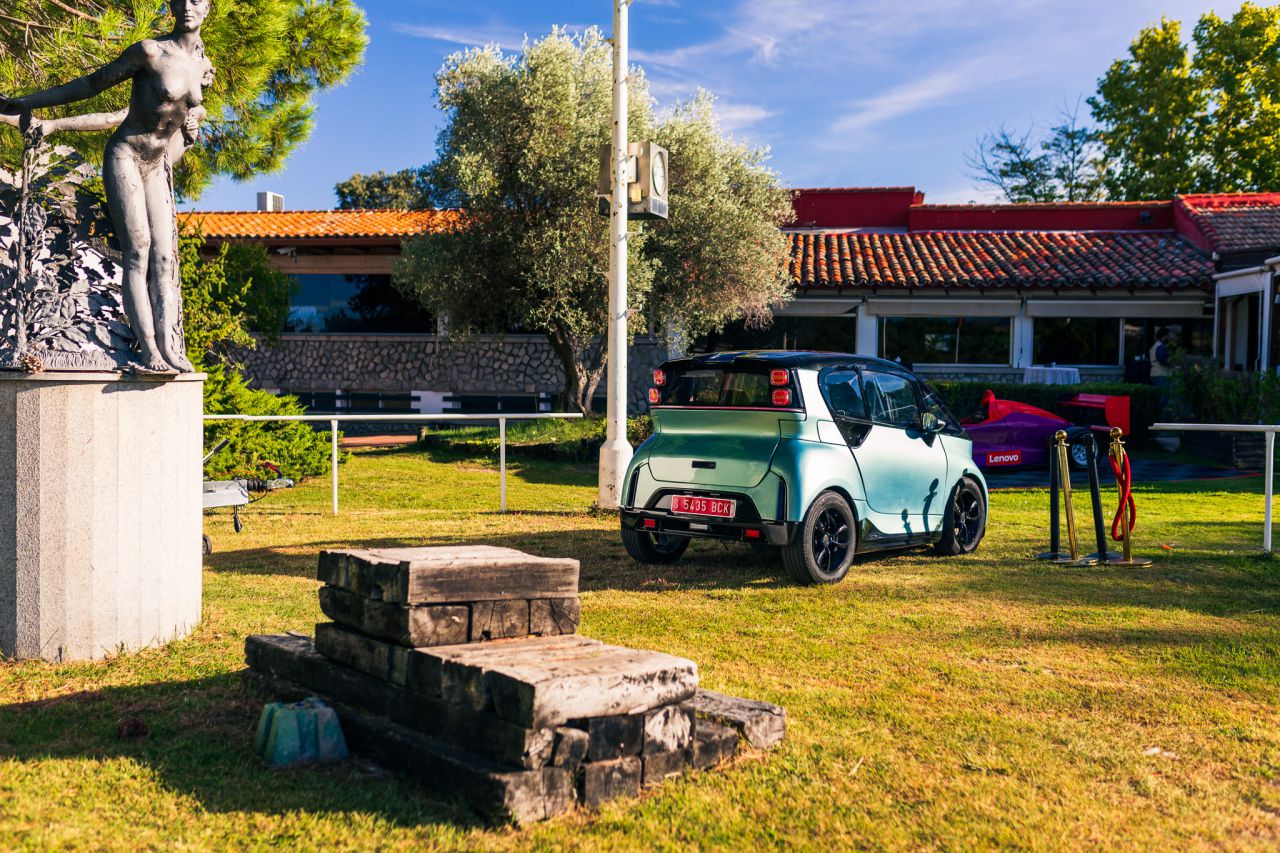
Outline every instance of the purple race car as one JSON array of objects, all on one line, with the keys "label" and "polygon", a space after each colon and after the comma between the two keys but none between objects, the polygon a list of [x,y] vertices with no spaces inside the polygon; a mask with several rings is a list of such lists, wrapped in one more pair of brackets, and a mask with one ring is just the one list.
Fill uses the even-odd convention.
[{"label": "purple race car", "polygon": [[1071,467],[1080,470],[1088,469],[1087,438],[1092,429],[1109,430],[1110,426],[1120,426],[1127,435],[1129,431],[1129,399],[1125,397],[1080,394],[1065,403],[1104,412],[1108,425],[1080,426],[1050,412],[1022,403],[999,399],[989,390],[984,393],[978,412],[961,422],[974,441],[973,456],[977,464],[985,470],[1047,464],[1054,434],[1060,430],[1067,431]]}]

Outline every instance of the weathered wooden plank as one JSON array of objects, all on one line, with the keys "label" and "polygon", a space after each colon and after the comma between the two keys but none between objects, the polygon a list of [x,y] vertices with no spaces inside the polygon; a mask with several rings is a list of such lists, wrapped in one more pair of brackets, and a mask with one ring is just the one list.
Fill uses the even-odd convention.
[{"label": "weathered wooden plank", "polygon": [[698,770],[707,770],[733,757],[738,748],[740,736],[737,730],[708,720],[700,720],[696,728],[692,752],[692,767]]},{"label": "weathered wooden plank", "polygon": [[535,769],[545,766],[551,761],[556,739],[555,731],[551,729],[533,730],[523,729],[485,712],[477,712],[456,703],[422,697],[406,691],[391,707],[390,716],[395,722],[477,752],[511,767],[527,769]]},{"label": "weathered wooden plank", "polygon": [[246,641],[246,661],[252,670],[280,679],[302,685],[314,693],[364,707],[375,713],[385,714],[402,692],[397,686],[335,662],[316,653],[312,638],[292,635],[262,635],[248,637]]},{"label": "weathered wooden plank", "polygon": [[315,646],[317,653],[372,676],[403,687],[407,682],[409,650],[401,646],[367,636],[335,623],[322,623],[316,626]]},{"label": "weathered wooden plank", "polygon": [[469,638],[472,643],[492,640],[521,638],[530,635],[530,609],[528,600],[518,599],[516,600],[478,601],[471,605],[472,618]]},{"label": "weathered wooden plank", "polygon": [[337,623],[357,629],[362,627],[364,620],[364,605],[367,600],[355,593],[338,586],[322,586],[318,592],[318,598],[321,610],[327,617]]},{"label": "weathered wooden plank", "polygon": [[647,754],[653,752],[686,752],[692,745],[696,724],[693,702],[687,701],[661,708],[644,715],[643,752]]},{"label": "weathered wooden plank", "polygon": [[589,736],[587,732],[580,729],[565,727],[555,729],[555,738],[551,762],[553,766],[562,767],[574,772],[586,759],[588,750]]},{"label": "weathered wooden plank", "polygon": [[573,719],[621,714],[637,714],[691,698],[697,687],[697,667],[692,661],[660,653],[608,646],[581,649],[574,654],[554,659],[513,656],[510,660],[486,662],[488,688],[498,715],[520,725],[534,728],[558,725]]},{"label": "weathered wooden plank", "polygon": [[670,752],[652,752],[642,755],[642,786],[647,787],[658,785],[668,780],[679,776],[686,772],[689,766],[689,755],[686,750]]},{"label": "weathered wooden plank", "polygon": [[758,749],[770,749],[780,743],[785,734],[786,714],[784,709],[771,703],[728,696],[717,692],[699,689],[694,698],[695,711],[700,718],[713,721],[736,729],[751,746]]},{"label": "weathered wooden plank", "polygon": [[621,797],[634,797],[639,793],[642,774],[642,763],[637,756],[628,756],[613,761],[589,763],[582,765],[579,772],[578,791],[580,802],[589,808],[597,808],[607,801]]},{"label": "weathered wooden plank", "polygon": [[[541,657],[546,660],[558,659],[567,654],[574,654],[576,649],[604,645],[598,641],[574,635],[569,636],[495,641],[477,644],[427,648],[410,651],[409,676],[409,688],[425,696],[436,697],[444,694],[444,663],[465,659],[465,665],[480,669],[471,676],[482,678],[490,663],[514,659],[534,659]],[[460,688],[457,681],[461,676],[454,671],[450,687],[451,691]],[[483,688],[478,695],[487,695],[487,688]]]},{"label": "weathered wooden plank", "polygon": [[614,715],[603,717],[594,717],[586,720],[588,739],[587,761],[592,762],[610,761],[626,756],[640,753],[643,745],[644,737],[644,715]]},{"label": "weathered wooden plank", "polygon": [[572,634],[576,632],[580,623],[580,600],[575,597],[560,599],[535,599],[530,601],[530,621],[529,634],[537,636],[550,636]]},{"label": "weathered wooden plank", "polygon": [[452,546],[448,547],[403,548],[327,551],[321,554],[318,571],[321,580],[382,601],[403,604],[439,604],[516,599],[572,598],[578,594],[579,566],[577,560],[539,557],[511,549],[488,546]]},{"label": "weathered wooden plank", "polygon": [[469,624],[469,609],[467,605],[427,605],[414,607],[389,603],[367,598],[340,587],[326,586],[319,589],[319,600],[322,611],[335,622],[376,638],[409,647],[462,644],[468,642]]}]

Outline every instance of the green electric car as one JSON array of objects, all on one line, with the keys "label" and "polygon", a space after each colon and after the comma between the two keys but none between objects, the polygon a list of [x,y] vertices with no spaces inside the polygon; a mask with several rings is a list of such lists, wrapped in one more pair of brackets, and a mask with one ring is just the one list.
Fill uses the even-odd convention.
[{"label": "green electric car", "polygon": [[654,434],[639,447],[624,479],[620,535],[629,554],[643,563],[672,563],[680,558],[693,537],[712,538],[780,550],[784,564],[803,583],[834,583],[845,577],[856,554],[927,545],[946,555],[968,554],[980,546],[987,520],[987,485],[973,458],[971,439],[927,384],[895,363],[869,357],[817,352],[757,351],[708,354],[670,361],[654,372],[649,398]]}]

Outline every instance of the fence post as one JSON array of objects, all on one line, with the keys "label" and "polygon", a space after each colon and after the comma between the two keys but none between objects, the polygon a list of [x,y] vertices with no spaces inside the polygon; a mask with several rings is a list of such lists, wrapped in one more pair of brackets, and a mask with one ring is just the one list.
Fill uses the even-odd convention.
[{"label": "fence post", "polygon": [[500,502],[501,512],[505,513],[507,509],[507,488],[506,465],[506,417],[499,417],[500,443]]},{"label": "fence post", "polygon": [[1265,450],[1266,454],[1265,469],[1265,503],[1264,536],[1264,551],[1270,553],[1273,549],[1273,514],[1275,470],[1275,444],[1276,432],[1270,431],[1265,434]]},{"label": "fence post", "polygon": [[332,512],[335,517],[339,514],[338,481],[338,464],[339,452],[338,427],[339,421],[333,418],[330,422],[331,430],[331,468]]}]

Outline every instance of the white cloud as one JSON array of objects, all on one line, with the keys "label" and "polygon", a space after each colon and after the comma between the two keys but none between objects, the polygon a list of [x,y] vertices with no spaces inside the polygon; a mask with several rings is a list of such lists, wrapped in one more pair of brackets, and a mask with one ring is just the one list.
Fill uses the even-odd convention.
[{"label": "white cloud", "polygon": [[986,88],[992,84],[1018,76],[1028,65],[1021,58],[1005,53],[996,57],[978,57],[893,87],[881,94],[855,103],[851,111],[835,120],[830,127],[831,134],[846,135],[864,133],[888,121],[945,104],[957,96]]},{"label": "white cloud", "polygon": [[415,37],[464,46],[484,46],[495,44],[505,48],[519,47],[523,42],[524,34],[510,28],[501,26],[477,28],[473,27],[455,27],[393,23],[392,28],[398,32]]},{"label": "white cloud", "polygon": [[775,113],[760,105],[717,101],[714,107],[715,114],[722,128],[731,132],[741,130],[761,122],[775,115]]}]

